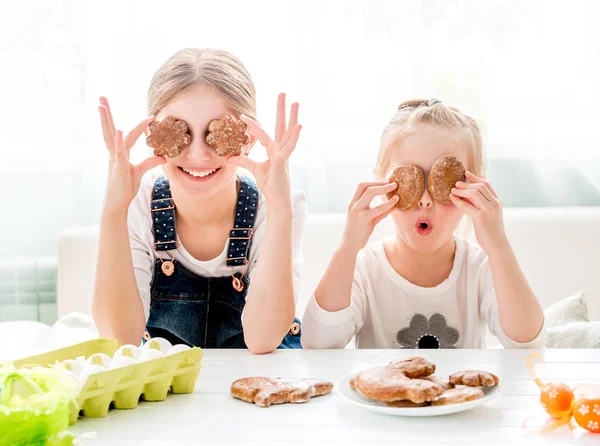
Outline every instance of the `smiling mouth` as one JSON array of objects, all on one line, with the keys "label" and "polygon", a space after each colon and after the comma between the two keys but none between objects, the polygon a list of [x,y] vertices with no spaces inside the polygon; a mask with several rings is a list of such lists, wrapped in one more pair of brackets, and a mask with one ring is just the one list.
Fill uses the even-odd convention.
[{"label": "smiling mouth", "polygon": [[191,169],[185,168],[178,166],[178,169],[185,173],[188,176],[194,179],[203,180],[201,179],[206,179],[216,174],[221,168],[219,167],[209,170],[205,169],[199,170],[201,169]]}]

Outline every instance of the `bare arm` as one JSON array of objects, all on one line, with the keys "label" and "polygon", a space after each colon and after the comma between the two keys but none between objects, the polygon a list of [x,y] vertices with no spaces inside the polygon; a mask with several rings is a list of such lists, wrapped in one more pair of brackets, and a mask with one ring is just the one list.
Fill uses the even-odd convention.
[{"label": "bare arm", "polygon": [[367,243],[376,225],[394,210],[394,206],[398,200],[397,195],[374,208],[370,208],[371,201],[377,196],[391,192],[397,188],[397,183],[385,180],[376,182],[361,183],[358,187],[354,197],[349,206],[345,230],[340,244],[333,256],[322,278],[315,291],[315,298],[319,306],[326,311],[333,312],[341,310],[351,305],[351,293],[357,256],[359,252]]},{"label": "bare arm", "polygon": [[498,315],[500,324],[503,331],[510,339],[520,343],[526,343],[536,338],[542,327],[544,319],[544,315],[540,304],[528,283],[509,243],[506,239],[499,242],[488,254],[498,306]]},{"label": "bare arm", "polygon": [[452,192],[451,197],[454,204],[465,211],[473,219],[477,240],[488,256],[498,305],[498,314],[500,326],[505,335],[517,343],[526,343],[535,339],[543,327],[544,315],[540,304],[533,292],[521,270],[515,255],[509,243],[504,230],[502,210],[502,204],[493,188],[487,181],[467,172],[468,183],[458,182]]},{"label": "bare arm", "polygon": [[145,324],[144,310],[135,279],[127,223],[127,212],[103,212],[100,227],[100,235],[97,267],[92,310],[95,322],[102,337],[115,338],[123,344],[139,344],[143,335]]},{"label": "bare arm", "polygon": [[142,304],[135,278],[127,224],[127,215],[129,206],[139,189],[142,176],[153,167],[166,162],[165,158],[154,156],[149,158],[138,165],[134,165],[129,162],[129,152],[133,145],[154,118],[150,117],[142,121],[124,139],[122,131],[115,129],[108,101],[101,97],[99,109],[105,143],[109,152],[109,175],[101,219],[98,259],[92,309],[94,319],[101,336],[118,339],[122,343],[139,344],[144,330],[145,320]]},{"label": "bare arm", "polygon": [[267,150],[268,162],[257,162],[242,156],[229,158],[228,162],[238,165],[252,172],[260,189],[268,203],[267,227],[260,251],[258,262],[246,301],[243,321],[245,342],[251,352],[258,354],[271,352],[279,346],[293,321],[295,310],[292,264],[292,216],[291,191],[288,167],[289,159],[296,146],[301,128],[298,122],[298,103],[292,104],[289,122],[286,126],[285,94],[281,93],[278,98],[277,116],[274,140],[253,120],[245,116],[240,117],[248,126],[248,130],[253,140],[258,139]]},{"label": "bare arm", "polygon": [[244,310],[244,333],[246,342],[250,350],[256,353],[265,353],[275,350],[282,341],[294,319],[295,311],[292,265],[292,211],[291,203],[289,209],[278,209],[270,210],[267,219],[267,226],[260,250],[260,254]]}]

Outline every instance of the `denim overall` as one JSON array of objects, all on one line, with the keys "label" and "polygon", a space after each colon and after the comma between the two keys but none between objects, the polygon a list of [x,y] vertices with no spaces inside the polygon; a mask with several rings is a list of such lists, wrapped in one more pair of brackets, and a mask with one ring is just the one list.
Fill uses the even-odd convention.
[{"label": "denim overall", "polygon": [[[259,192],[255,183],[247,177],[238,176],[238,197],[235,211],[234,228],[230,231],[226,265],[232,268],[232,276],[216,277],[203,277],[194,273],[166,253],[178,247],[175,219],[175,205],[171,195],[168,179],[161,177],[154,183],[151,207],[155,250],[161,253],[160,258],[155,260],[151,292],[151,305],[146,330],[150,337],[164,337],[174,344],[182,343],[203,348],[246,348],[241,318],[250,282],[240,269],[247,265],[258,203]],[[278,348],[301,348],[300,320],[296,319]]]}]

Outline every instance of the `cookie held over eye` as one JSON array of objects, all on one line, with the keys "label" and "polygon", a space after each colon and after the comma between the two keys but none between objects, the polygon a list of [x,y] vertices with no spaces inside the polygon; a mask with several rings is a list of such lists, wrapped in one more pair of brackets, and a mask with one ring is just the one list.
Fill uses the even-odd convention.
[{"label": "cookie held over eye", "polygon": [[389,182],[396,182],[398,186],[395,190],[387,194],[387,198],[390,199],[395,195],[399,195],[399,199],[395,206],[398,210],[405,211],[414,208],[418,203],[425,189],[425,178],[422,170],[412,165],[400,165],[393,170],[389,178]]},{"label": "cookie held over eye", "polygon": [[444,204],[451,204],[450,194],[452,189],[458,181],[466,181],[465,173],[466,169],[463,163],[457,158],[451,155],[444,155],[437,160],[432,167],[428,179],[428,190],[432,198]]},{"label": "cookie held over eye", "polygon": [[243,121],[237,119],[230,115],[227,115],[218,120],[212,120],[209,124],[208,129],[209,133],[206,137],[206,143],[215,149],[215,153],[219,156],[238,156],[242,154],[242,148],[250,143],[250,137],[246,134],[247,126]]},{"label": "cookie held over eye", "polygon": [[250,403],[254,403],[261,407],[268,407],[274,404],[295,403],[303,403],[308,402],[310,398],[329,394],[333,388],[333,383],[315,379],[287,379],[260,377],[248,377],[239,379],[232,383],[230,391],[233,397]]},{"label": "cookie held over eye", "polygon": [[186,146],[191,143],[191,137],[188,132],[188,127],[186,123],[171,116],[167,116],[163,120],[152,122],[149,126],[150,135],[146,139],[146,144],[150,147],[154,149],[154,155],[159,156],[167,156],[173,158],[178,156]]}]

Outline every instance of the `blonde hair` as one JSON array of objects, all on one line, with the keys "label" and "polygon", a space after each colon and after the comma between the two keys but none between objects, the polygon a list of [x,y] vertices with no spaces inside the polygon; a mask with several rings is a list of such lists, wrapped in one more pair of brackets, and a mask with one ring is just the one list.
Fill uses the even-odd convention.
[{"label": "blonde hair", "polygon": [[458,143],[463,145],[469,149],[469,158],[467,162],[467,168],[477,176],[485,176],[485,157],[483,147],[482,131],[479,124],[472,118],[460,112],[457,108],[444,105],[438,100],[413,99],[400,103],[397,112],[383,130],[379,151],[374,172],[377,178],[385,178],[389,168],[391,151],[399,146],[403,138],[411,131],[414,124],[419,123],[426,123],[447,130],[455,131]]},{"label": "blonde hair", "polygon": [[226,51],[211,49],[185,48],[175,53],[157,70],[152,79],[148,90],[147,101],[147,106],[149,115],[155,115],[170,101],[189,88],[200,85],[209,87],[226,99],[231,107],[231,112],[238,115],[244,114],[256,120],[256,91],[250,75],[241,62],[234,56]]}]

